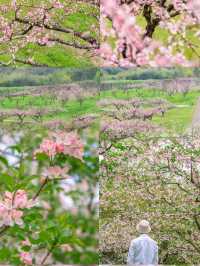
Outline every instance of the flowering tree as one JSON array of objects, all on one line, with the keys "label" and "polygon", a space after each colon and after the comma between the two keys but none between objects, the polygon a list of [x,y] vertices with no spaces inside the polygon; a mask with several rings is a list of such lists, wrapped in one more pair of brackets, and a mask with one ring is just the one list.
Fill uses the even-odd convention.
[{"label": "flowering tree", "polygon": [[42,122],[44,116],[46,115],[50,115],[54,114],[54,115],[58,112],[62,110],[58,109],[59,110],[54,109],[42,108],[38,109],[30,108],[29,110],[15,109],[4,110],[0,110],[0,119],[2,122],[6,119],[10,118],[17,119],[17,122],[21,125],[26,121],[24,120],[28,118],[29,118],[29,122],[31,118],[34,121],[38,122]]},{"label": "flowering tree", "polygon": [[200,5],[198,0],[172,0],[168,1],[164,0],[138,0],[134,1],[122,0],[101,0],[101,20],[100,24],[101,36],[101,56],[105,61],[105,65],[116,65],[128,67],[141,66],[169,67],[175,65],[189,66],[192,65],[199,65],[200,53],[198,40],[199,36],[200,12]]},{"label": "flowering tree", "polygon": [[[134,141],[130,140],[117,142],[110,151],[106,153],[104,161],[102,161],[102,185],[101,208],[102,212],[101,219],[101,250],[103,257],[103,262],[122,263],[125,261],[129,244],[132,238],[137,236],[135,226],[140,219],[145,218],[149,220],[152,224],[152,233],[159,246],[159,256],[161,264],[184,263],[197,263],[200,251],[199,226],[200,222],[198,189],[199,185],[199,156],[197,150],[199,150],[199,144],[190,136],[184,139],[173,138],[165,139],[159,138],[151,143],[150,148],[148,147],[149,141],[142,139],[138,144],[138,139]],[[142,141],[144,149],[142,147]]]},{"label": "flowering tree", "polygon": [[171,95],[178,93],[182,93],[185,97],[189,91],[192,87],[192,81],[188,79],[174,79],[172,80],[163,80],[161,83],[161,87],[170,95]]},{"label": "flowering tree", "polygon": [[[164,116],[164,115],[168,110],[169,109],[173,108],[173,105],[167,101],[162,99],[144,100],[143,100],[139,98],[132,98],[134,99],[124,100],[120,100],[104,99],[100,101],[99,100],[99,105],[104,108],[108,107],[111,107],[107,109],[104,109],[104,113],[108,116],[115,119],[116,120],[121,121],[128,122],[128,120],[138,119],[147,120],[152,120],[153,116],[159,115]],[[134,121],[130,123],[130,127],[132,127],[131,124],[136,126],[138,121]],[[117,124],[115,124],[116,121],[112,124],[117,128]]]},{"label": "flowering tree", "polygon": [[[81,53],[77,51],[89,51],[89,54],[93,54],[98,47],[98,1],[62,1],[56,0],[42,1],[35,1],[33,4],[26,0],[22,1],[11,0],[6,3],[2,1],[0,3],[0,60],[1,65],[20,64],[26,64],[38,66],[46,64],[40,62],[37,51],[41,51],[40,54],[51,46],[64,47],[71,47],[76,51],[78,56]],[[57,65],[57,62],[53,62],[53,65]]]},{"label": "flowering tree", "polygon": [[[103,116],[104,123],[102,123],[100,139],[100,180],[101,184],[100,207],[100,251],[102,263],[109,264],[125,264],[129,245],[132,238],[137,237],[136,224],[142,219],[148,219],[152,225],[152,236],[158,242],[159,250],[159,264],[194,264],[198,262],[200,251],[200,244],[199,183],[199,133],[195,131],[182,135],[173,134],[173,135],[168,134],[161,128],[156,127],[151,121],[142,121],[142,119],[133,117],[131,119],[118,121],[115,116],[109,114],[109,109]],[[150,103],[166,103],[165,101],[152,99]],[[102,103],[107,106],[109,101]],[[119,106],[121,106],[123,101],[119,101]],[[119,116],[120,109],[116,112]],[[115,105],[118,100],[114,100]],[[127,106],[126,102],[123,106]]]}]

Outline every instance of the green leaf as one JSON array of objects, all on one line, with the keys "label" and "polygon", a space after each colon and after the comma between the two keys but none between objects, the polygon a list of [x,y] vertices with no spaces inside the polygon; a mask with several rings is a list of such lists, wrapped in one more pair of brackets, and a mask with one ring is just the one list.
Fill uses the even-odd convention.
[{"label": "green leaf", "polygon": [[10,256],[10,252],[9,248],[4,247],[0,249],[0,258],[1,262],[4,261],[6,261],[9,256]]},{"label": "green leaf", "polygon": [[49,158],[46,154],[42,153],[38,153],[37,155],[36,153],[36,159],[39,161],[45,161],[49,159]]},{"label": "green leaf", "polygon": [[15,184],[14,179],[13,177],[7,174],[0,174],[0,182],[1,184],[7,186],[5,187],[11,190],[13,190]]},{"label": "green leaf", "polygon": [[12,151],[17,151],[19,154],[21,152],[21,148],[20,145],[14,145],[10,146],[10,149],[14,150]]},{"label": "green leaf", "polygon": [[0,161],[7,167],[9,167],[9,164],[6,158],[2,156],[0,156]]}]

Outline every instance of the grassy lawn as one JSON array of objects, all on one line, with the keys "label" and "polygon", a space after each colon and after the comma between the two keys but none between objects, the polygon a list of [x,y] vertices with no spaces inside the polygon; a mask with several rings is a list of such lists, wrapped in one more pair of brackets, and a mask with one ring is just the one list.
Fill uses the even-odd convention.
[{"label": "grassy lawn", "polygon": [[168,111],[163,118],[158,116],[154,117],[153,120],[156,123],[163,127],[175,132],[180,132],[180,133],[187,129],[190,126],[192,119],[195,107],[196,106],[189,106],[191,107],[177,108],[173,109]]}]

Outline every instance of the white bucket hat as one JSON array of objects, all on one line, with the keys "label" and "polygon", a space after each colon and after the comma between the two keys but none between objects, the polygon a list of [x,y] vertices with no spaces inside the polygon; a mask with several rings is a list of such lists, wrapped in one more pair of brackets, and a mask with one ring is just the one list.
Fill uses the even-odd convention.
[{"label": "white bucket hat", "polygon": [[149,222],[147,220],[143,220],[141,221],[137,224],[136,228],[139,233],[145,234],[150,232],[151,230],[151,228]]}]

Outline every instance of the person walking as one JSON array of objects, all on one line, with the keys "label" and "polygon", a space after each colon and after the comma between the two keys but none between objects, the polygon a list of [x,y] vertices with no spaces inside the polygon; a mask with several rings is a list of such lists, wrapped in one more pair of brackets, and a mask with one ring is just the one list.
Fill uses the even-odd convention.
[{"label": "person walking", "polygon": [[139,222],[139,223],[136,227],[137,231],[141,234],[138,238],[132,240],[129,249],[127,260],[127,264],[130,265],[158,265],[158,248],[157,244],[148,234],[151,230],[151,228],[149,222],[145,220],[143,220]]}]

